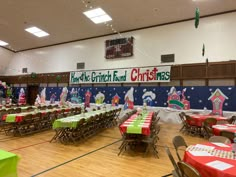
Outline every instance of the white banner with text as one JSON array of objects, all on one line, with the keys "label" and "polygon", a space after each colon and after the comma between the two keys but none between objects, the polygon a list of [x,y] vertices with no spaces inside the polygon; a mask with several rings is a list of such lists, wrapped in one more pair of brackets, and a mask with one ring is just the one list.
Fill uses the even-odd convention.
[{"label": "white banner with text", "polygon": [[93,83],[118,83],[147,82],[170,82],[170,74],[171,66],[158,66],[154,67],[141,67],[129,68],[115,69],[105,70],[83,71],[76,71],[70,72],[70,84],[74,84]]}]

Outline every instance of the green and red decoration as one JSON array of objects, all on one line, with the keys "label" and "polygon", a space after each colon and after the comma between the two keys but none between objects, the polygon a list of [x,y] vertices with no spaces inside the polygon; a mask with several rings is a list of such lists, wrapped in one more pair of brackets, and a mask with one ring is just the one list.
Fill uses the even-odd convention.
[{"label": "green and red decoration", "polygon": [[36,78],[37,76],[38,75],[34,72],[31,73],[31,78]]},{"label": "green and red decoration", "polygon": [[204,58],[205,52],[205,45],[203,43],[202,51],[202,55]]},{"label": "green and red decoration", "polygon": [[56,81],[59,82],[61,81],[61,75],[57,75],[56,77]]},{"label": "green and red decoration", "polygon": [[195,28],[198,28],[199,24],[200,13],[199,8],[196,8],[195,13]]}]

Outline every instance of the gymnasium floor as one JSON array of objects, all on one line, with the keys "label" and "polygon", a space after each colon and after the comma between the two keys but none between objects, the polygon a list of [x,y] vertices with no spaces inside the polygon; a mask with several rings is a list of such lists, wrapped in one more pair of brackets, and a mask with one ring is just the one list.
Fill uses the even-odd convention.
[{"label": "gymnasium floor", "polygon": [[17,154],[20,158],[18,166],[18,177],[29,177],[33,176],[48,177],[119,177],[158,177],[170,173],[173,168],[164,150],[164,145],[167,145],[171,150],[175,158],[176,158],[172,143],[172,138],[177,134],[183,135],[188,145],[207,141],[202,138],[185,135],[179,132],[180,125],[174,124],[161,124],[161,132],[160,130],[158,145],[159,159],[155,158],[151,151],[146,157],[143,157],[143,151],[137,152],[129,150],[125,151],[119,156],[117,156],[121,142],[121,136],[118,128],[116,127],[110,128],[103,131],[97,135],[90,138],[86,141],[82,142],[77,145],[64,145],[59,142],[49,142],[54,134],[53,130],[42,132],[32,135],[21,137],[6,136],[3,131],[0,134],[0,149],[2,149]]}]

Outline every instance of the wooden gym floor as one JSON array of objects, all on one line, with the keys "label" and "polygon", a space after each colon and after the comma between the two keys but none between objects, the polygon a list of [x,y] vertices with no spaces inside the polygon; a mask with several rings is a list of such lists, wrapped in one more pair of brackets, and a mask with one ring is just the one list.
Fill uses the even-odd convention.
[{"label": "wooden gym floor", "polygon": [[173,168],[165,152],[164,145],[167,145],[176,159],[175,152],[172,143],[172,138],[177,135],[182,135],[185,139],[188,145],[207,141],[205,139],[198,137],[193,137],[189,135],[184,135],[179,132],[180,125],[172,124],[161,124],[161,131],[160,131],[158,144],[159,159],[155,158],[151,151],[146,157],[143,157],[143,152],[134,152],[128,149],[119,156],[117,156],[121,142],[121,136],[118,128],[114,127],[103,131],[97,135],[88,139],[87,141],[79,143],[78,145],[64,145],[58,142],[49,142],[54,134],[53,130],[42,132],[36,134],[23,137],[18,137],[6,136],[4,132],[0,132],[0,149],[8,151],[17,154],[20,158],[18,165],[18,177],[29,177],[33,176],[42,177],[118,177],[160,177],[171,172]]}]

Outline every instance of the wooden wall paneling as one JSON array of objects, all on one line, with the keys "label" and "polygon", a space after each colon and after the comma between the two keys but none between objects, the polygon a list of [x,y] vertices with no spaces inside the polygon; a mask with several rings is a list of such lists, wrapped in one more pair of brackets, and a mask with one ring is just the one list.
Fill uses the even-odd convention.
[{"label": "wooden wall paneling", "polygon": [[65,72],[67,73],[62,73],[60,74],[61,78],[61,81],[59,82],[65,83],[69,83],[69,80],[70,72]]},{"label": "wooden wall paneling", "polygon": [[40,83],[41,79],[40,80],[40,76],[38,73],[34,79],[30,73],[28,76],[28,84],[31,84]]},{"label": "wooden wall paneling", "polygon": [[209,79],[209,86],[220,86],[218,85],[223,86],[234,86],[234,78],[230,79],[227,79],[224,78],[220,79]]},{"label": "wooden wall paneling", "polygon": [[175,65],[177,66],[171,66],[171,77],[169,78],[174,79],[178,79],[181,77],[180,73],[181,75],[180,69],[181,71],[181,66],[179,65]]},{"label": "wooden wall paneling", "polygon": [[211,78],[225,78],[234,77],[236,76],[235,67],[235,63],[232,62],[228,62],[224,63],[220,62],[222,63],[210,63],[208,67],[208,77]]},{"label": "wooden wall paneling", "polygon": [[28,76],[26,75],[19,75],[17,79],[17,82],[16,83],[20,84],[24,83],[28,83]]},{"label": "wooden wall paneling", "polygon": [[205,64],[192,64],[188,65],[183,65],[182,68],[182,79],[193,79],[196,78],[194,79],[204,78],[205,80],[206,76],[206,69]]},{"label": "wooden wall paneling", "polygon": [[50,73],[52,74],[48,74],[47,79],[48,79],[48,83],[56,83],[57,82],[56,79],[57,74],[55,73]]},{"label": "wooden wall paneling", "polygon": [[48,81],[48,79],[47,74],[39,74],[40,82],[41,83],[47,83]]},{"label": "wooden wall paneling", "polygon": [[194,80],[183,80],[183,85],[181,86],[205,86],[205,80],[203,79],[196,79]]}]

